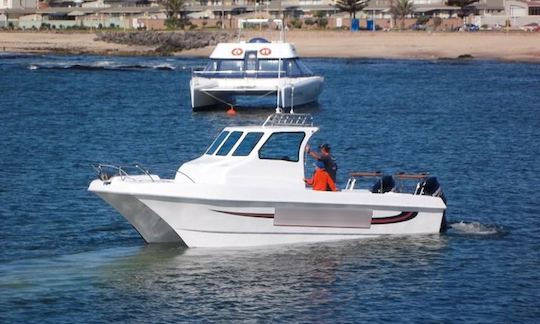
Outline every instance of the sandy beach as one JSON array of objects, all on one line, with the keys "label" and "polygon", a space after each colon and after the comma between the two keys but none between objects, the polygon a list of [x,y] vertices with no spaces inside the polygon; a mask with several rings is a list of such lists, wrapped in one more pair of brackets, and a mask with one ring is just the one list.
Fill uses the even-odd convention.
[{"label": "sandy beach", "polygon": [[[456,32],[450,33],[405,32],[361,32],[353,33],[345,31],[289,31],[286,39],[296,45],[300,56],[307,57],[373,58],[431,59],[446,58],[455,58],[461,55],[469,55],[477,59],[492,59],[496,60],[540,62],[540,33],[520,33],[487,32],[465,33]],[[85,53],[111,55],[154,55],[154,47],[132,46],[95,41],[94,33],[62,33],[0,32],[0,51],[11,52],[56,53]],[[210,47],[174,53],[183,56],[208,56],[213,48]]]}]

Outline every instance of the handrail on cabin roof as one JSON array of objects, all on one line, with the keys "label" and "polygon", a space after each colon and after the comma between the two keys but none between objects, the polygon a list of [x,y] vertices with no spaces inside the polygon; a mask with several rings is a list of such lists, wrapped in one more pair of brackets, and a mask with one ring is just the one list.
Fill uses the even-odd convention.
[{"label": "handrail on cabin roof", "polygon": [[301,126],[299,127],[313,126],[313,118],[310,114],[294,113],[274,113],[267,118],[263,124],[263,126]]}]

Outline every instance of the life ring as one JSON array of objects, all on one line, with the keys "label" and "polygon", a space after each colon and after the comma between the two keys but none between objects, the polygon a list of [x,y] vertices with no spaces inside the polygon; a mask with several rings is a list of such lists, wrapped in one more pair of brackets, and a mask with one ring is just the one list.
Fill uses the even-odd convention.
[{"label": "life ring", "polygon": [[241,55],[243,54],[243,50],[240,48],[235,48],[231,51],[232,55],[237,56]]},{"label": "life ring", "polygon": [[266,47],[261,49],[260,49],[259,53],[264,56],[270,55],[272,51],[271,50],[271,49]]}]

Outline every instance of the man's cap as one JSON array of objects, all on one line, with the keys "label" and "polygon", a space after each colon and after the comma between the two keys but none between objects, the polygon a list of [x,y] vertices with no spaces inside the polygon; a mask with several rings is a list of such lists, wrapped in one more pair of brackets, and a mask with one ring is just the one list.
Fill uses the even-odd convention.
[{"label": "man's cap", "polygon": [[321,161],[317,161],[315,164],[316,167],[321,169],[325,169],[325,166],[323,162]]},{"label": "man's cap", "polygon": [[325,143],[319,146],[320,149],[330,150],[331,149],[329,145],[330,144]]}]

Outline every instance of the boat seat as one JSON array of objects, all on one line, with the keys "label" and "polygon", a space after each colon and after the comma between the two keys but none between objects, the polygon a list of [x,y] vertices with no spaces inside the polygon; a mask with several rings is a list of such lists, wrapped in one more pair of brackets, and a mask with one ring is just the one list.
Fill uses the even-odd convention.
[{"label": "boat seat", "polygon": [[392,176],[388,175],[384,175],[373,184],[371,191],[373,193],[384,193],[392,191],[395,187],[395,182]]}]

